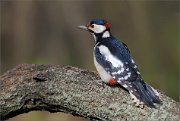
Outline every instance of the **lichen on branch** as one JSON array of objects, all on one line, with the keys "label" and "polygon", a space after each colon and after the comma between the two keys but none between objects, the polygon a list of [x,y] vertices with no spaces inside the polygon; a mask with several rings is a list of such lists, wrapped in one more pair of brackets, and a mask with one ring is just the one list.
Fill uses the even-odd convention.
[{"label": "lichen on branch", "polygon": [[0,76],[0,105],[1,109],[0,112],[1,120],[5,120],[20,114],[35,110],[45,110],[51,112],[63,112],[81,116],[87,118],[91,120],[107,121],[128,120],[150,120],[148,121],[157,120],[176,120],[180,119],[179,113],[180,113],[179,107],[179,103],[161,93],[160,92],[163,104],[161,105],[157,105],[157,109],[152,109],[145,106],[143,109],[135,107],[128,93],[119,87],[111,87],[103,83],[95,82],[100,79],[96,72],[89,71],[85,69],[80,69],[76,67],[67,66],[49,65],[22,64],[7,72]]}]

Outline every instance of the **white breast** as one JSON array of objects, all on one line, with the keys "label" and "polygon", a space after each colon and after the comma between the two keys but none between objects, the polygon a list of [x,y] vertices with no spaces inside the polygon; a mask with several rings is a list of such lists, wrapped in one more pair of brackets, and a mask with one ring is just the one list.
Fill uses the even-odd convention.
[{"label": "white breast", "polygon": [[109,80],[113,78],[105,71],[105,70],[97,61],[94,55],[94,63],[97,70],[101,78],[104,82],[108,83]]}]

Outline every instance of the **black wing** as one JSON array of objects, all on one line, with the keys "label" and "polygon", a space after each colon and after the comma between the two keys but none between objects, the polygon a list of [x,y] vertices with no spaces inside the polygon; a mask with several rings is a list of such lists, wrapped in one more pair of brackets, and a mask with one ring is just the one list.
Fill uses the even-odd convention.
[{"label": "black wing", "polygon": [[122,43],[126,49],[129,53],[130,55],[130,51],[125,43],[122,42]]},{"label": "black wing", "polygon": [[[101,54],[98,46],[102,46],[100,45],[98,45],[95,49],[95,56],[98,63],[111,75],[113,79],[117,80],[118,83],[125,88],[133,95],[138,99],[146,104],[151,107],[154,107],[153,102],[158,103],[161,101],[159,99],[152,90],[153,89],[149,88],[141,78],[141,77],[137,68],[137,66],[133,60],[132,59],[129,53],[129,49],[124,44],[121,45],[115,42],[113,45],[106,45],[113,56],[118,58],[119,59],[123,62],[123,66],[115,67],[113,65],[111,61],[111,58],[107,59],[108,58]],[[123,47],[120,47],[118,46],[122,46],[123,45]]]},{"label": "black wing", "polygon": [[[107,72],[108,73],[116,80],[119,81],[123,81],[121,80],[126,81],[124,80],[130,81],[137,80],[135,79],[139,76],[136,71],[132,63],[130,63],[127,61],[128,62],[123,62],[123,66],[115,67],[113,65],[111,61],[111,59],[107,59],[104,55],[101,54],[98,45],[95,49],[95,56],[97,61]],[[122,56],[121,54],[120,56]]]}]

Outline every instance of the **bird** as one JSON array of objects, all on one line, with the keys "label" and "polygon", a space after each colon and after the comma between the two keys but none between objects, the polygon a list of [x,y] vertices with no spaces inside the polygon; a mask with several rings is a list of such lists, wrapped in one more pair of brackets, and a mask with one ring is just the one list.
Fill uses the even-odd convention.
[{"label": "bird", "polygon": [[143,80],[138,68],[135,62],[132,57],[132,56],[128,47],[125,43],[120,40],[117,39],[112,35],[110,30],[111,28],[110,24],[105,20],[103,19],[94,19],[87,23],[89,24],[77,26],[81,29],[87,30],[88,31],[93,35],[95,42],[94,50],[93,52],[94,60],[94,64],[103,82],[104,82],[110,85],[110,86],[119,85],[129,92],[130,96],[131,96],[133,101],[135,104],[135,106],[143,108],[146,105],[151,108],[156,108],[155,103],[159,104],[161,103],[160,96],[159,92],[155,89],[149,85]]}]

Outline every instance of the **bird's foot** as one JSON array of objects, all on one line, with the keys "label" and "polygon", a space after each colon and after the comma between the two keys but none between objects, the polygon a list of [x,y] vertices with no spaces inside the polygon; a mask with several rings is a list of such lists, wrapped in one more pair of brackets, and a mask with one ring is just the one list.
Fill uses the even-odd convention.
[{"label": "bird's foot", "polygon": [[131,95],[133,102],[134,102],[136,107],[144,108],[144,103],[138,99],[131,93],[129,94]]},{"label": "bird's foot", "polygon": [[161,94],[155,89],[152,87],[151,87],[154,92],[157,98],[158,96],[159,100],[163,101],[161,100],[163,99]]},{"label": "bird's foot", "polygon": [[160,97],[160,93],[155,89],[152,87],[151,87],[157,97]]}]

